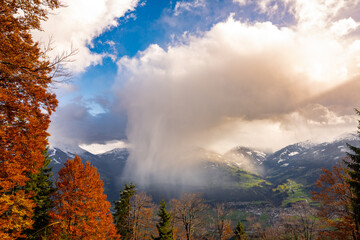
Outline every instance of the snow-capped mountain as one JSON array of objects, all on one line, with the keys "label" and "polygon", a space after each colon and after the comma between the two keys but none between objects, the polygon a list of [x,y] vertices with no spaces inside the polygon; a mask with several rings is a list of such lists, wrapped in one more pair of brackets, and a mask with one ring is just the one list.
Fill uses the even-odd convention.
[{"label": "snow-capped mountain", "polygon": [[121,188],[119,178],[121,178],[125,164],[129,154],[127,149],[115,149],[105,153],[96,155],[86,151],[82,149],[77,151],[68,148],[65,150],[55,147],[48,149],[48,154],[52,161],[50,165],[53,169],[54,174],[54,178],[56,181],[58,171],[62,168],[67,159],[73,159],[77,155],[82,159],[83,163],[87,161],[91,163],[97,169],[100,174],[100,176],[104,183],[104,187],[109,199],[114,201],[118,196],[120,188]]},{"label": "snow-capped mountain", "polygon": [[346,156],[347,151],[349,151],[347,144],[350,144],[354,146],[359,146],[359,137],[354,134],[347,134],[349,135],[344,135],[331,142],[316,144],[309,142],[295,143],[297,144],[290,145],[268,156],[264,162],[265,175],[268,179],[276,184],[280,184],[288,179],[292,179],[305,185],[311,187],[319,177],[322,172],[322,168],[330,169],[338,162],[344,159]]},{"label": "snow-capped mountain", "polygon": [[[360,144],[359,137],[355,134],[342,135],[342,136],[331,142],[316,144],[308,141],[294,144],[285,147],[273,153],[265,153],[261,151],[243,147],[237,147],[222,155],[202,149],[199,149],[198,155],[200,160],[199,170],[199,175],[206,177],[205,185],[199,187],[198,191],[204,192],[204,196],[222,201],[266,201],[277,198],[272,197],[273,191],[278,185],[283,184],[290,180],[302,185],[306,191],[313,190],[314,184],[322,172],[322,168],[329,169],[344,158],[348,150],[347,143],[358,147]],[[92,154],[84,150],[72,151],[71,149],[51,148],[48,153],[52,161],[53,170],[56,174],[66,161],[68,159],[78,155],[85,161],[90,161],[92,165],[98,169],[101,177],[105,184],[105,190],[110,200],[117,200],[119,191],[123,186],[123,172],[129,153],[127,149],[116,149],[97,155]],[[158,195],[161,197],[161,191],[165,191],[162,185]],[[149,188],[149,192],[153,191]]]},{"label": "snow-capped mountain", "polygon": [[112,150],[111,150],[107,152],[100,154],[96,155],[102,160],[100,161],[110,161],[108,162],[115,161],[126,162],[127,158],[128,158],[129,154],[128,150],[123,148],[121,149],[117,148]]},{"label": "snow-capped mountain", "polygon": [[102,165],[105,163],[110,162],[120,162],[125,163],[127,158],[129,154],[127,149],[114,149],[110,151],[100,154],[93,154],[85,150],[81,149],[81,151],[77,151],[75,152],[71,150],[67,149],[65,150],[61,148],[59,148],[55,147],[48,150],[48,154],[52,161],[53,166],[54,165],[63,165],[66,161],[68,159],[73,159],[76,155],[82,158],[84,160],[82,161],[87,161],[91,162],[95,166],[99,164]]},{"label": "snow-capped mountain", "polygon": [[241,161],[241,160],[245,158],[247,159],[251,159],[255,165],[263,165],[261,164],[265,161],[268,154],[262,151],[252,149],[244,147],[236,147],[228,152],[223,156],[228,157],[233,157],[239,161],[240,163]]},{"label": "snow-capped mountain", "polygon": [[237,167],[244,170],[261,175],[263,175],[264,174],[264,170],[262,165],[263,163],[266,159],[268,154],[262,151],[239,146],[229,151],[222,156],[223,161],[228,164],[228,165],[233,167]]}]

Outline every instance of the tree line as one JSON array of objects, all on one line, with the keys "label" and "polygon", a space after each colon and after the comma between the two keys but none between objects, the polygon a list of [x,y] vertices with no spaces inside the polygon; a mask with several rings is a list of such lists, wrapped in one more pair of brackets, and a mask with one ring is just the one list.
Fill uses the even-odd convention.
[{"label": "tree line", "polygon": [[[154,203],[151,196],[143,192],[137,192],[135,184],[125,184],[124,188],[120,193],[119,200],[114,202],[112,210],[104,192],[103,183],[96,169],[88,161],[85,165],[77,155],[74,159],[68,159],[63,168],[58,172],[59,177],[55,184],[51,180],[52,173],[49,167],[50,160],[44,151],[44,164],[38,173],[29,175],[29,179],[24,187],[19,187],[13,191],[21,191],[30,194],[33,203],[32,216],[27,216],[27,209],[15,207],[1,216],[3,220],[9,219],[9,223],[20,216],[27,219],[31,217],[32,226],[21,229],[21,236],[18,234],[20,230],[15,221],[8,225],[0,226],[4,239],[122,239],[126,240],[165,239],[217,239],[221,240],[242,239],[261,239],[265,240],[278,239],[358,239],[359,235],[356,224],[356,212],[353,207],[357,199],[350,184],[352,170],[347,165],[355,166],[355,161],[351,159],[351,155],[341,164],[334,166],[332,170],[325,170],[316,184],[319,190],[313,193],[313,200],[320,205],[317,206],[304,201],[293,204],[290,210],[281,212],[278,217],[266,225],[261,225],[257,217],[247,217],[245,228],[240,220],[235,227],[230,217],[231,211],[223,202],[211,206],[202,198],[200,193],[183,193],[179,199],[173,199],[166,203],[163,197],[159,207]],[[6,194],[4,198],[12,194]]]},{"label": "tree line", "polygon": [[[31,175],[23,191],[32,195],[33,206],[32,227],[24,228],[21,235],[13,236],[11,230],[17,227],[16,225],[0,226],[3,236],[7,235],[7,239],[57,239],[61,240],[70,239],[124,239],[128,240],[153,239],[163,240],[174,239],[230,239],[246,239],[246,234],[239,220],[237,229],[232,230],[229,222],[226,218],[226,212],[223,204],[217,205],[216,214],[209,224],[205,223],[208,218],[209,207],[199,193],[184,193],[180,199],[174,199],[170,201],[170,209],[168,210],[164,198],[159,207],[153,203],[151,196],[143,192],[137,193],[134,184],[126,184],[120,195],[119,201],[114,202],[114,213],[111,215],[111,205],[104,193],[103,183],[96,169],[88,162],[84,165],[78,155],[73,159],[68,159],[58,174],[58,179],[54,185],[51,179],[51,170],[48,166],[50,159],[45,157],[44,165],[39,173]],[[24,217],[26,213],[21,213],[22,209],[11,209],[2,218],[8,217],[10,222],[13,216],[17,217],[17,213]]]},{"label": "tree line", "polygon": [[246,239],[246,234],[240,220],[234,230],[228,216],[230,211],[226,209],[224,204],[218,204],[213,209],[205,202],[200,193],[183,193],[179,199],[172,199],[168,204],[169,210],[163,198],[160,204],[160,208],[153,203],[151,197],[143,192],[137,193],[134,184],[126,185],[120,195],[120,200],[115,203],[114,221],[119,234],[125,239],[185,239],[189,240],[194,239]]}]

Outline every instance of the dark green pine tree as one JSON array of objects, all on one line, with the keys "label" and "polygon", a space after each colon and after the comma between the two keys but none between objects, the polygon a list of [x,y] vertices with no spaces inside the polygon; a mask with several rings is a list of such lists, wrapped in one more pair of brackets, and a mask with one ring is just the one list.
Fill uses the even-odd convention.
[{"label": "dark green pine tree", "polygon": [[[350,159],[348,160],[344,160],[345,164],[347,165],[348,169],[349,178],[347,180],[350,186],[351,192],[352,192],[351,203],[353,215],[354,222],[356,231],[354,233],[354,239],[360,239],[360,148],[347,144],[350,149],[353,153],[347,153],[347,154]],[[360,137],[360,120],[357,121],[359,122],[358,129],[358,133]],[[355,109],[357,114],[360,115],[360,111],[356,109]]]},{"label": "dark green pine tree", "polygon": [[120,200],[114,202],[115,206],[115,212],[113,216],[115,225],[118,233],[121,235],[121,238],[126,240],[131,239],[132,233],[131,211],[132,209],[131,203],[131,199],[135,194],[135,187],[136,187],[132,182],[129,187],[128,183],[127,185],[126,183],[124,189],[120,194]]},{"label": "dark green pine tree", "polygon": [[160,211],[159,209],[158,216],[160,217],[159,222],[156,226],[158,231],[159,236],[157,237],[153,237],[154,240],[174,240],[173,232],[173,228],[171,226],[171,215],[166,209],[166,204],[164,198],[163,198],[160,204]]},{"label": "dark green pine tree", "polygon": [[235,229],[234,230],[234,239],[237,240],[246,240],[247,238],[247,236],[243,226],[241,223],[241,221],[239,220]]},{"label": "dark green pine tree", "polygon": [[34,193],[34,197],[32,198],[36,204],[34,211],[33,221],[34,219],[33,229],[27,230],[26,234],[28,239],[42,239],[47,235],[48,227],[50,223],[50,218],[49,213],[53,207],[53,202],[50,196],[54,193],[55,189],[52,179],[52,169],[49,165],[51,161],[48,155],[48,148],[43,152],[44,158],[44,163],[37,174],[29,174],[29,180],[25,187],[25,191]]}]

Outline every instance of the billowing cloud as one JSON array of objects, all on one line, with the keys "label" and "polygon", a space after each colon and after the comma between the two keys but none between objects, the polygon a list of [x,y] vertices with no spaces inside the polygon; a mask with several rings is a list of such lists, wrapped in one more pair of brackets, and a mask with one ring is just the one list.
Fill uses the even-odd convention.
[{"label": "billowing cloud", "polygon": [[313,142],[326,142],[345,133],[352,132],[356,129],[357,121],[353,114],[353,111],[348,114],[343,115],[336,111],[332,111],[331,108],[318,104],[308,104],[287,114],[280,115],[273,118],[253,120],[230,119],[209,133],[209,139],[212,139],[208,143],[207,148],[216,151],[220,153],[224,153],[229,150],[229,147],[236,145],[262,149],[264,151],[272,152],[292,143],[310,140]]},{"label": "billowing cloud", "polygon": [[250,1],[234,0],[234,2],[238,2],[241,4],[247,4],[254,3],[258,6],[260,11],[264,13],[269,13],[273,12],[272,7],[282,5],[286,7],[287,11],[291,12],[298,21],[298,25],[301,25],[305,23],[310,27],[313,28],[317,26],[326,26],[333,23],[326,21],[329,20],[333,20],[340,16],[343,17],[347,13],[359,5],[359,0],[348,1],[346,0],[311,0],[313,1],[305,0],[266,0]]},{"label": "billowing cloud", "polygon": [[[351,15],[341,19],[349,8],[348,1],[316,1],[292,0],[274,1],[261,1],[265,7],[259,9],[266,13],[266,5],[279,3],[284,4],[297,21],[295,25],[287,27],[279,27],[269,22],[241,22],[230,17],[227,21],[219,23],[200,37],[189,36],[186,43],[177,43],[165,50],[154,44],[134,58],[123,57],[118,63],[120,79],[128,79],[126,86],[117,93],[127,112],[128,120],[127,137],[133,147],[130,157],[129,169],[146,181],[165,170],[172,169],[166,176],[170,179],[182,166],[193,162],[194,158],[191,153],[197,148],[210,146],[215,150],[220,144],[230,147],[241,144],[273,149],[282,145],[320,135],[327,139],[332,134],[337,134],[354,126],[354,117],[348,112],[344,115],[334,106],[329,104],[324,95],[341,87],[359,74],[360,55],[357,38],[351,35],[357,30],[358,22]],[[229,136],[237,141],[231,143]],[[325,131],[330,126],[335,130]],[[356,102],[348,102],[345,104],[356,104]],[[343,105],[335,101],[335,105]],[[322,103],[317,100],[323,99]]]},{"label": "billowing cloud", "polygon": [[70,51],[75,48],[79,52],[71,59],[76,60],[68,65],[73,71],[82,71],[87,67],[91,65],[100,63],[105,55],[93,53],[89,50],[93,39],[111,27],[118,26],[117,19],[124,16],[129,11],[133,11],[140,0],[63,0],[62,3],[66,6],[56,10],[50,14],[48,20],[42,23],[42,27],[43,31],[34,33],[35,38],[41,42],[48,42],[51,37],[54,49],[52,54],[55,55]]}]

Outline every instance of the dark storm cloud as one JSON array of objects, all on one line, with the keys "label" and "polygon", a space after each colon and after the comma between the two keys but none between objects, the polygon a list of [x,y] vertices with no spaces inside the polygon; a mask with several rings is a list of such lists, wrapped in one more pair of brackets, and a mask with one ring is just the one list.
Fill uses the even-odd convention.
[{"label": "dark storm cloud", "polygon": [[60,145],[73,145],[98,143],[102,144],[108,141],[125,139],[126,117],[122,113],[109,111],[109,112],[102,113],[95,115],[89,113],[90,109],[79,103],[74,102],[65,106],[59,107],[53,116],[51,126],[49,130],[51,135],[50,140],[51,144],[56,146]]}]

